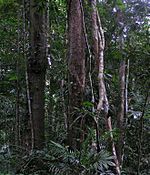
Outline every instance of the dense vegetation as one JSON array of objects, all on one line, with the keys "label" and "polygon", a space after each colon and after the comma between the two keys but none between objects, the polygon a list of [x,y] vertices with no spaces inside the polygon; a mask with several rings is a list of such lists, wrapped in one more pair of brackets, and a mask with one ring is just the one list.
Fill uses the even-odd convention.
[{"label": "dense vegetation", "polygon": [[10,174],[31,175],[35,174],[44,175],[52,174],[77,175],[92,175],[96,174],[107,175],[146,175],[150,174],[150,95],[150,49],[149,45],[150,23],[150,4],[148,0],[116,0],[112,1],[108,0],[34,0],[0,0],[0,120],[0,175]]}]

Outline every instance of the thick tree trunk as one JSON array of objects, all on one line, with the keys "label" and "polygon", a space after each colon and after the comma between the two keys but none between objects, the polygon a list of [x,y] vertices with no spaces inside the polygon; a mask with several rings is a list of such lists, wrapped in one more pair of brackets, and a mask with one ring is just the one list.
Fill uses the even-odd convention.
[{"label": "thick tree trunk", "polygon": [[80,108],[81,109],[83,99],[83,95],[85,86],[85,41],[83,27],[83,19],[82,14],[81,5],[79,0],[70,0],[68,6],[69,7],[68,12],[68,17],[69,25],[68,23],[69,31],[68,37],[69,41],[69,69],[69,82],[70,80],[69,89],[69,114],[68,118],[69,124],[69,128],[68,132],[69,138],[69,144],[73,146],[75,148],[79,148],[80,142],[80,135],[78,129],[76,129],[80,127],[80,123],[78,119],[72,126],[73,121],[78,117],[77,115],[76,108]]},{"label": "thick tree trunk", "polygon": [[29,18],[30,24],[30,31],[29,35],[30,47],[30,56],[28,59],[27,64],[27,68],[29,92],[29,98],[30,104],[29,108],[31,108],[30,121],[31,119],[32,141],[32,148],[38,149],[42,149],[44,146],[44,93],[45,83],[46,65],[47,67],[46,50],[47,45],[46,43],[47,39],[46,34],[46,26],[45,21],[46,21],[45,17],[46,9],[46,1],[47,0],[43,1],[45,4],[41,7],[36,0],[30,0],[30,14]]}]

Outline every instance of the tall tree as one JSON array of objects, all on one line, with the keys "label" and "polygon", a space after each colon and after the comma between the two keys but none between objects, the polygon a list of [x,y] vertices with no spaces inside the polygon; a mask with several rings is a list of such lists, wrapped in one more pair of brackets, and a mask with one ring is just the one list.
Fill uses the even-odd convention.
[{"label": "tall tree", "polygon": [[[92,0],[91,2],[92,8],[92,29],[93,47],[93,51],[96,64],[96,68],[98,76],[98,83],[99,101],[97,107],[97,114],[98,112],[97,119],[97,126],[99,126],[99,118],[100,116],[104,117],[104,118],[106,122],[106,127],[109,132],[110,132],[110,136],[112,147],[112,152],[116,166],[116,174],[120,175],[120,170],[118,160],[116,153],[115,143],[114,145],[112,130],[111,117],[108,112],[109,108],[109,104],[108,100],[107,95],[104,78],[104,53],[105,43],[104,32],[102,27],[101,20],[99,14],[97,10],[97,2],[96,0]],[[98,150],[100,150],[99,147],[98,145]],[[99,138],[99,134],[98,133],[98,136]],[[99,131],[97,132],[99,133]]]},{"label": "tall tree", "polygon": [[44,94],[45,82],[45,78],[47,63],[46,55],[47,47],[46,20],[46,12],[47,8],[46,4],[46,0],[42,1],[42,3],[39,3],[41,2],[35,0],[31,0],[30,3],[30,12],[29,16],[30,28],[29,36],[30,48],[30,54],[27,63],[28,88],[29,92],[28,99],[30,117],[32,134],[32,148],[41,149],[44,147]]},{"label": "tall tree", "polygon": [[77,0],[69,0],[68,3],[68,28],[69,26],[68,36],[69,44],[68,42],[69,48],[69,56],[69,83],[70,81],[69,88],[69,114],[68,118],[69,124],[69,128],[68,132],[69,136],[69,141],[72,146],[76,148],[78,148],[80,143],[76,140],[78,140],[80,136],[79,131],[77,128],[79,127],[79,120],[73,123],[73,121],[77,119],[78,115],[77,116],[76,108],[81,108],[82,104],[84,91],[85,87],[85,41],[83,27],[83,16],[81,8],[81,1]]}]

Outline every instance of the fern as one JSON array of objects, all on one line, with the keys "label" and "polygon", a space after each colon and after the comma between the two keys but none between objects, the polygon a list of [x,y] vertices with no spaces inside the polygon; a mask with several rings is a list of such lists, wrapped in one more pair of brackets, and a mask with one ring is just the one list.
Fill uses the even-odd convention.
[{"label": "fern", "polygon": [[18,174],[23,173],[24,175],[29,174],[27,175],[31,174],[54,175],[93,175],[98,173],[98,172],[102,173],[107,171],[110,166],[114,166],[113,161],[112,163],[113,158],[109,153],[103,150],[101,152],[97,153],[90,151],[89,146],[88,140],[86,140],[83,144],[82,151],[80,152],[78,151],[70,152],[67,147],[65,147],[62,145],[58,143],[51,141],[49,147],[49,151],[46,150],[42,151],[36,151],[32,152],[29,156],[25,156],[22,160],[23,163],[20,164],[20,170],[15,174]]}]

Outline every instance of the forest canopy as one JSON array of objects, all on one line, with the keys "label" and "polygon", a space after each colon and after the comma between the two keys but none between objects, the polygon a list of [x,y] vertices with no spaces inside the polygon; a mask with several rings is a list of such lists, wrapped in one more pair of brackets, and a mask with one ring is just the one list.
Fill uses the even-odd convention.
[{"label": "forest canopy", "polygon": [[32,0],[0,0],[0,175],[12,175],[16,174],[25,175],[107,175],[146,175],[150,174],[150,154],[149,150],[150,144],[150,75],[150,0]]}]

